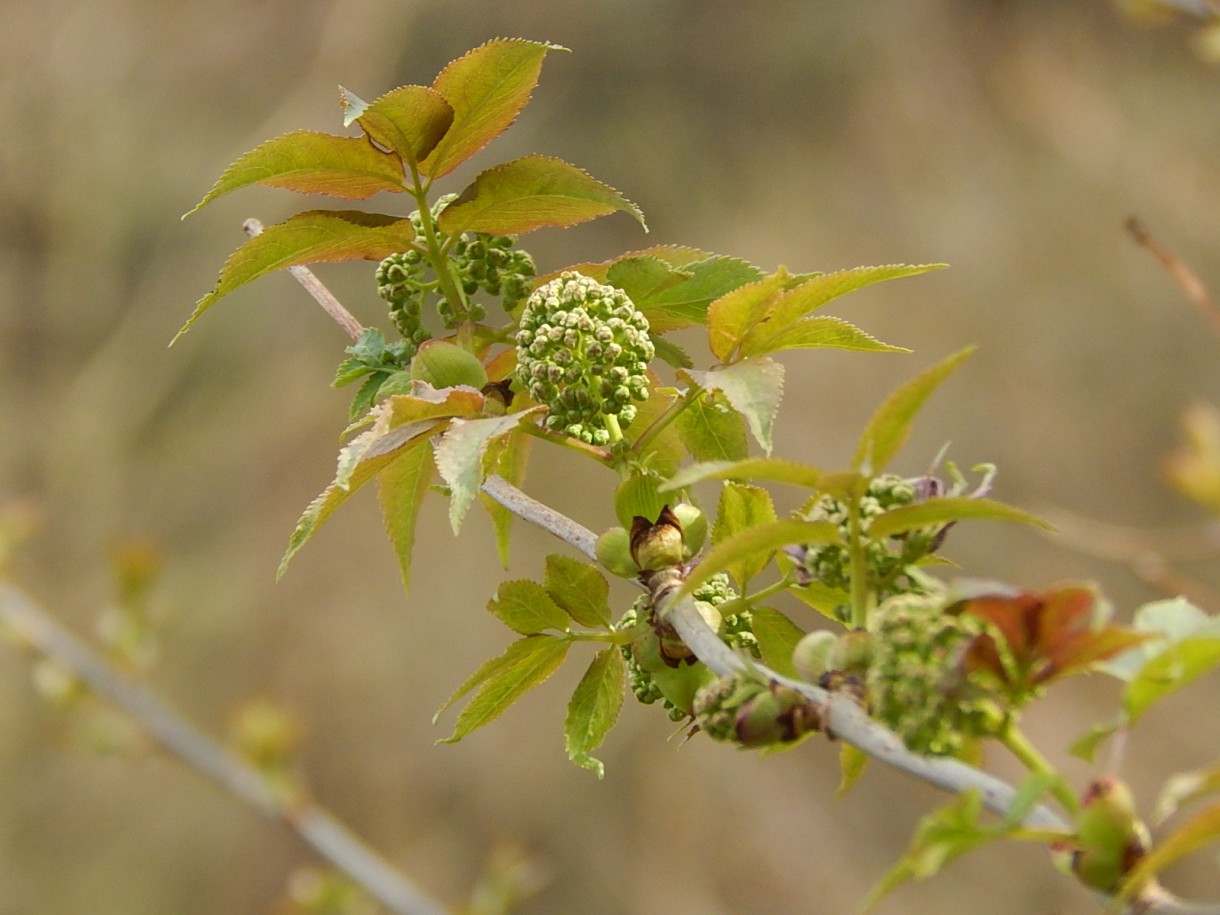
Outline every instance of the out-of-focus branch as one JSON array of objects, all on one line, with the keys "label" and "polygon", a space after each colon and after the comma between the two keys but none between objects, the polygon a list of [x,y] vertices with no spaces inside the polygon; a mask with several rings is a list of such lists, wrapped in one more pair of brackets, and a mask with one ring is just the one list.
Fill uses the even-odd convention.
[{"label": "out-of-focus branch", "polygon": [[63,666],[98,695],[130,715],[164,747],[266,816],[288,826],[322,857],[346,875],[397,915],[444,915],[448,910],[427,896],[325,810],[309,800],[287,801],[264,781],[258,770],[205,735],[145,688],[121,674],[51,618],[43,609],[12,586],[0,581],[0,620],[36,652]]},{"label": "out-of-focus branch", "polygon": [[1167,272],[1172,280],[1177,284],[1211,324],[1214,330],[1220,335],[1220,308],[1210,294],[1196,272],[1187,264],[1154,239],[1139,220],[1135,217],[1130,217],[1126,223],[1126,228],[1138,244],[1150,252]]}]

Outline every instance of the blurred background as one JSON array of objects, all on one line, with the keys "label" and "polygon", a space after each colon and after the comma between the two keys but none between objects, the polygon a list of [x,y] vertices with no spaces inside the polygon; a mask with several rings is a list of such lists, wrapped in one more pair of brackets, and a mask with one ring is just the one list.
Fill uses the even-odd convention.
[{"label": "blurred background", "polygon": [[[629,704],[603,751],[605,781],[566,762],[561,727],[577,664],[496,723],[455,746],[433,747],[452,722],[429,723],[435,707],[511,635],[482,609],[500,579],[487,520],[475,514],[454,540],[440,498],[428,503],[408,602],[371,491],[340,511],[276,585],[273,574],[300,511],[330,480],[350,392],[328,387],[347,340],[286,274],[271,276],[224,300],[171,351],[166,345],[237,244],[247,215],[272,223],[317,202],[261,187],[230,196],[179,222],[228,163],[263,140],[301,127],[341,133],[337,83],[368,99],[402,83],[428,83],[446,62],[492,36],[518,36],[561,43],[519,124],[449,180],[455,191],[484,167],[532,151],[564,157],[618,188],[646,211],[650,236],[624,215],[525,240],[543,271],[656,243],[682,243],[802,272],[890,262],[948,262],[952,269],[859,292],[831,309],[885,340],[913,347],[913,356],[792,353],[776,453],[837,469],[878,400],[904,379],[969,342],[982,349],[931,401],[897,469],[917,475],[946,440],[958,464],[998,463],[998,497],[1036,511],[1051,505],[1108,524],[1161,530],[1199,522],[1202,512],[1164,487],[1161,464],[1178,439],[1181,411],[1220,389],[1218,341],[1178,288],[1122,228],[1132,214],[1219,289],[1220,126],[1214,70],[1195,54],[1192,23],[1139,23],[1104,0],[878,0],[865,4],[708,0],[468,0],[239,0],[170,5],[143,0],[4,2],[0,67],[0,504],[30,506],[42,521],[7,573],[74,630],[93,638],[99,614],[115,598],[114,554],[150,543],[162,568],[151,597],[161,643],[148,683],[198,726],[222,736],[240,705],[258,696],[284,703],[303,725],[302,764],[319,800],[434,895],[457,905],[493,856],[516,848],[547,880],[522,913],[848,913],[901,852],[918,818],[944,797],[879,766],[837,801],[837,748],[821,741],[766,760],[696,739],[680,747],[663,715]],[[39,697],[26,657],[0,652],[0,913],[265,913],[278,911],[291,873],[316,861],[292,833],[262,820],[198,774],[123,733],[118,718],[63,716]],[[880,913],[987,911],[1025,915],[1098,910],[1033,847],[989,848],[886,900]],[[1157,594],[1126,569],[1022,529],[980,525],[951,536],[947,552],[967,573],[1039,588],[1068,578],[1100,581],[1123,616]],[[1122,771],[1149,802],[1164,777],[1216,758],[1216,728],[1198,726],[1220,694],[1216,676],[1151,714],[1127,746]],[[1116,686],[1096,677],[1062,686],[1028,716],[1029,733],[1050,749],[1112,712]],[[527,489],[599,530],[611,524],[611,509],[588,499],[583,464],[539,449]],[[385,323],[368,263],[319,270],[361,321]],[[555,541],[519,526],[509,576],[536,576]],[[1172,883],[1184,893],[1217,895],[1214,860],[1177,867]],[[1215,587],[1214,562],[1182,569]],[[1069,759],[1064,769],[1081,780],[1094,770]],[[123,751],[96,756],[81,749],[101,742]]]}]

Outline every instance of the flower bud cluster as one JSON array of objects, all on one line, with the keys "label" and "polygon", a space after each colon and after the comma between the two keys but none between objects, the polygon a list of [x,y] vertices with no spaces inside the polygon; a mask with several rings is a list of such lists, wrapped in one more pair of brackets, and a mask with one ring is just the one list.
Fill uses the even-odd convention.
[{"label": "flower bud cluster", "polygon": [[[892,509],[919,501],[927,496],[923,478],[909,479],[887,474],[874,478],[858,504],[859,527],[864,539],[869,590],[880,600],[899,593],[923,593],[926,589],[921,577],[912,566],[939,546],[944,526],[905,532],[883,540],[874,540],[867,537],[871,520]],[[851,585],[851,563],[848,548],[836,545],[789,547],[788,552],[799,564],[799,572],[806,581],[818,581],[833,588],[849,592]],[[850,539],[849,507],[843,500],[828,495],[820,498],[805,518],[812,521],[828,521],[838,526],[843,541]]]},{"label": "flower bud cluster", "polygon": [[901,736],[912,751],[930,755],[955,755],[961,751],[969,738],[988,733],[987,694],[969,681],[963,666],[965,651],[986,624],[967,614],[959,615],[944,613],[940,597],[900,594],[878,605],[870,622],[869,660],[865,683],[875,716]]},{"label": "flower bud cluster", "polygon": [[[446,326],[452,328],[460,319],[484,320],[487,310],[479,303],[452,303],[441,291],[425,255],[418,248],[386,257],[376,271],[378,294],[389,303],[391,318],[406,340],[417,346],[431,336],[421,325],[421,307],[429,294],[436,295],[436,309]],[[515,238],[481,233],[463,234],[452,240],[448,253],[451,269],[465,296],[470,297],[482,291],[500,300],[505,311],[512,310],[527,294],[536,270],[531,256],[523,250],[513,250]],[[433,221],[453,199],[456,195],[444,195],[432,208]],[[417,210],[410,217],[418,237],[422,237],[425,228]]]},{"label": "flower bud cluster", "polygon": [[517,381],[527,388],[533,401],[548,406],[547,427],[589,444],[604,445],[616,440],[637,415],[637,404],[649,396],[647,369],[655,354],[647,320],[623,291],[574,272],[565,272],[533,292],[526,301],[517,332]]},{"label": "flower bud cluster", "polygon": [[748,748],[793,742],[823,726],[821,710],[796,689],[773,682],[769,683],[743,676],[728,676],[719,679],[701,688],[695,697],[694,710],[700,729],[714,740],[735,743]]}]

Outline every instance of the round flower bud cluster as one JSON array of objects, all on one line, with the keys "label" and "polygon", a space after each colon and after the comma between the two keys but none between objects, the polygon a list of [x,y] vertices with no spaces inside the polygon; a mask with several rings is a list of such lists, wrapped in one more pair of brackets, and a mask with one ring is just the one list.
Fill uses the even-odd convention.
[{"label": "round flower bud cluster", "polygon": [[535,402],[548,406],[547,427],[589,444],[606,445],[617,439],[638,413],[636,403],[649,397],[647,368],[656,353],[648,334],[648,321],[623,291],[574,272],[565,272],[531,293],[522,312],[517,337],[517,380],[526,388]]},{"label": "round flower bud cluster", "polygon": [[[867,538],[870,521],[888,510],[919,501],[922,495],[920,485],[922,478],[907,479],[892,475],[881,475],[872,480],[866,493],[859,501],[858,508],[861,534],[865,535],[866,563],[869,587],[879,600],[898,593],[922,593],[926,590],[922,579],[912,567],[917,561],[932,552],[939,544],[941,528],[905,532],[881,541]],[[818,581],[833,588],[850,591],[851,564],[849,551],[841,545],[791,547],[788,552],[797,562],[806,581]],[[823,496],[806,516],[807,521],[828,521],[838,526],[842,537],[846,541],[850,535],[849,507],[839,498]]]},{"label": "round flower bud cluster", "polygon": [[939,597],[900,595],[883,602],[875,611],[870,627],[869,665],[865,679],[868,697],[876,717],[901,736],[911,750],[928,755],[955,755],[962,750],[968,738],[988,733],[987,694],[968,680],[963,665],[965,652],[972,640],[983,631],[985,623],[967,614],[945,614]]}]

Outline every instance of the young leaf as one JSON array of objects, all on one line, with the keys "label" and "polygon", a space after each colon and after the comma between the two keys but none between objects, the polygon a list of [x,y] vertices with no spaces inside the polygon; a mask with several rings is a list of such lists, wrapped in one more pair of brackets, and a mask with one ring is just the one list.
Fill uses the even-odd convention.
[{"label": "young leaf", "polygon": [[879,474],[905,443],[915,416],[931,393],[974,351],[974,347],[967,347],[935,365],[889,395],[873,415],[860,439],[853,461],[853,468],[869,474]]},{"label": "young leaf", "polygon": [[1124,693],[1123,702],[1129,719],[1132,723],[1151,706],[1167,696],[1180,690],[1199,677],[1220,667],[1220,633],[1187,637],[1169,646],[1144,665],[1128,685]]},{"label": "young leaf", "polygon": [[790,349],[830,348],[866,352],[911,352],[906,348],[883,343],[854,325],[840,318],[828,316],[813,316],[799,321],[783,329],[771,330],[769,334],[751,333],[741,344],[739,352],[744,356],[755,356]]},{"label": "young leaf", "polygon": [[346,199],[363,199],[382,191],[406,191],[401,164],[395,156],[378,150],[364,138],[335,136],[302,129],[265,142],[242,156],[228,167],[200,202],[183,216],[190,216],[209,202],[240,188],[253,184],[261,184],[307,194],[325,194]]},{"label": "young leaf", "polygon": [[535,635],[547,630],[568,631],[569,617],[552,598],[542,586],[531,580],[521,579],[504,582],[498,587],[495,596],[488,602],[487,609],[507,626],[522,635]]},{"label": "young leaf", "polygon": [[483,458],[491,440],[509,434],[522,420],[541,408],[532,409],[502,416],[467,420],[454,419],[444,437],[434,447],[437,470],[451,490],[449,518],[455,535],[459,532],[462,521],[483,481]]},{"label": "young leaf", "polygon": [[707,323],[710,349],[721,363],[727,364],[734,360],[743,339],[759,322],[763,321],[779,299],[791,276],[781,268],[778,272],[741,286],[717,298],[707,309]]},{"label": "young leaf", "polygon": [[[716,518],[712,530],[712,542],[717,544],[744,530],[776,521],[776,513],[769,493],[761,487],[729,481],[722,486]],[[750,554],[731,562],[726,569],[743,592],[749,581],[764,569],[770,558],[765,554]]]},{"label": "young leaf", "polygon": [[[494,472],[519,489],[524,478],[529,454],[534,440],[530,435],[517,431],[500,439],[495,444]],[[497,548],[502,566],[507,568],[509,560],[509,544],[514,514],[498,502],[488,496],[480,489],[479,500],[492,519],[496,534]]]},{"label": "young leaf", "polygon": [[597,566],[558,554],[551,554],[546,557],[544,588],[556,604],[575,622],[590,629],[604,629],[609,626],[611,612],[608,604],[609,584]]},{"label": "young leaf", "polygon": [[633,450],[645,460],[649,469],[662,477],[668,477],[675,473],[686,456],[686,452],[672,424],[665,425],[658,434],[652,435],[646,448],[642,450],[635,447],[637,442],[668,409],[672,401],[672,395],[658,392],[659,380],[650,369],[648,377],[653,394],[647,400],[639,404],[637,416],[626,433],[626,439],[632,444]]},{"label": "young leaf", "polygon": [[732,407],[744,416],[751,433],[768,455],[772,449],[772,428],[782,395],[784,371],[782,365],[767,357],[757,357],[714,369],[706,372],[684,371],[681,376],[708,391],[720,391]]},{"label": "young leaf", "polygon": [[653,255],[623,256],[612,262],[606,273],[605,283],[624,290],[637,306],[687,280],[692,276],[690,272],[670,264],[660,257]]},{"label": "young leaf", "polygon": [[268,227],[241,246],[229,257],[221,271],[215,288],[199,300],[193,313],[175,337],[174,342],[217,301],[234,290],[268,273],[294,265],[360,259],[377,260],[409,248],[414,237],[414,232],[410,219],[353,211],[305,211],[279,224]]},{"label": "young leaf", "polygon": [[678,434],[690,455],[697,461],[735,461],[745,459],[748,455],[745,420],[742,415],[728,406],[722,393],[710,392],[695,399],[679,414],[674,424]]},{"label": "young leaf", "polygon": [[366,103],[341,87],[341,100],[345,113],[345,127],[356,121],[371,140],[380,146],[394,151],[406,162],[417,163],[432,151],[453,122],[454,114],[452,106],[435,89],[419,86],[402,86],[384,94],[371,103]]},{"label": "young leaf", "polygon": [[762,662],[777,673],[790,677],[798,677],[792,658],[795,646],[806,633],[783,614],[768,607],[755,607],[752,611],[751,630],[757,639]]},{"label": "young leaf", "polygon": [[869,533],[872,538],[879,539],[919,528],[965,520],[985,520],[1027,524],[1047,530],[1053,530],[1052,526],[1038,517],[1006,504],[985,498],[978,498],[967,496],[947,496],[933,498],[889,510],[869,521]]},{"label": "young leaf", "polygon": [[1137,609],[1134,615],[1133,628],[1137,631],[1154,637],[1102,665],[1102,670],[1126,682],[1133,680],[1147,662],[1171,645],[1193,635],[1220,634],[1220,623],[1182,597],[1149,602]]},{"label": "young leaf", "polygon": [[851,744],[845,742],[841,745],[840,754],[840,764],[841,776],[839,785],[836,792],[836,798],[842,798],[853,787],[865,770],[869,757],[866,753]]},{"label": "young leaf", "polygon": [[679,500],[678,494],[671,492],[659,493],[659,487],[663,480],[655,476],[641,473],[635,473],[619,484],[614,493],[614,505],[616,517],[620,525],[627,529],[631,528],[634,517],[640,516],[655,522],[664,507],[673,507]]},{"label": "young leaf", "polygon": [[600,746],[616,721],[624,700],[625,663],[621,652],[615,647],[608,647],[597,654],[579,683],[569,704],[565,727],[565,738],[568,755],[573,763],[596,772],[599,779],[604,777],[604,764],[589,754]]},{"label": "young leaf", "polygon": [[812,522],[787,519],[742,530],[713,547],[691,571],[685,581],[680,593],[688,595],[715,573],[726,570],[733,563],[756,553],[767,554],[790,544],[828,544],[841,542],[837,526],[828,522]]},{"label": "young leaf", "polygon": [[579,168],[556,158],[537,155],[529,155],[483,171],[438,217],[440,228],[451,237],[467,231],[504,235],[523,234],[542,227],[567,227],[618,211],[628,212],[644,225],[643,215],[636,206],[611,187],[595,179]]},{"label": "young leaf", "polygon": [[1159,823],[1167,819],[1183,805],[1208,796],[1220,793],[1220,763],[1215,763],[1205,768],[1173,775],[1168,779],[1159,795],[1152,819]]},{"label": "young leaf", "polygon": [[478,691],[459,715],[452,734],[437,743],[453,743],[498,717],[520,698],[524,693],[546,681],[562,662],[570,645],[567,640],[545,635],[531,635],[514,642],[502,655],[485,663],[450,697],[437,713],[438,717],[449,706],[476,687]]},{"label": "young leaf", "polygon": [[1126,875],[1115,898],[1116,902],[1126,901],[1134,897],[1153,878],[1175,862],[1207,846],[1220,844],[1220,803],[1215,803],[1201,810],[1168,835],[1159,838],[1154,847],[1136,863]]},{"label": "young leaf", "polygon": [[543,59],[548,51],[565,49],[557,45],[518,39],[495,39],[482,45],[447,65],[436,78],[432,87],[451,105],[454,113],[452,124],[436,147],[420,164],[420,172],[435,179],[447,174],[508,128],[528,102],[540,74]]},{"label": "young leaf", "polygon": [[430,448],[417,446],[406,450],[378,474],[378,500],[385,528],[398,559],[404,591],[409,591],[411,557],[415,538],[415,529],[419,510],[436,473]]},{"label": "young leaf", "polygon": [[632,299],[649,320],[652,333],[660,335],[679,328],[707,323],[708,309],[712,302],[743,285],[756,281],[764,275],[759,268],[743,260],[726,256],[712,255],[699,260],[678,265],[687,276],[682,282],[655,291],[641,299]]},{"label": "young leaf", "polygon": [[816,491],[821,490],[828,474],[813,467],[777,458],[748,458],[740,461],[711,461],[693,465],[672,476],[662,489],[671,490],[686,488],[700,481],[712,479],[729,479],[777,482],[807,488]]}]

